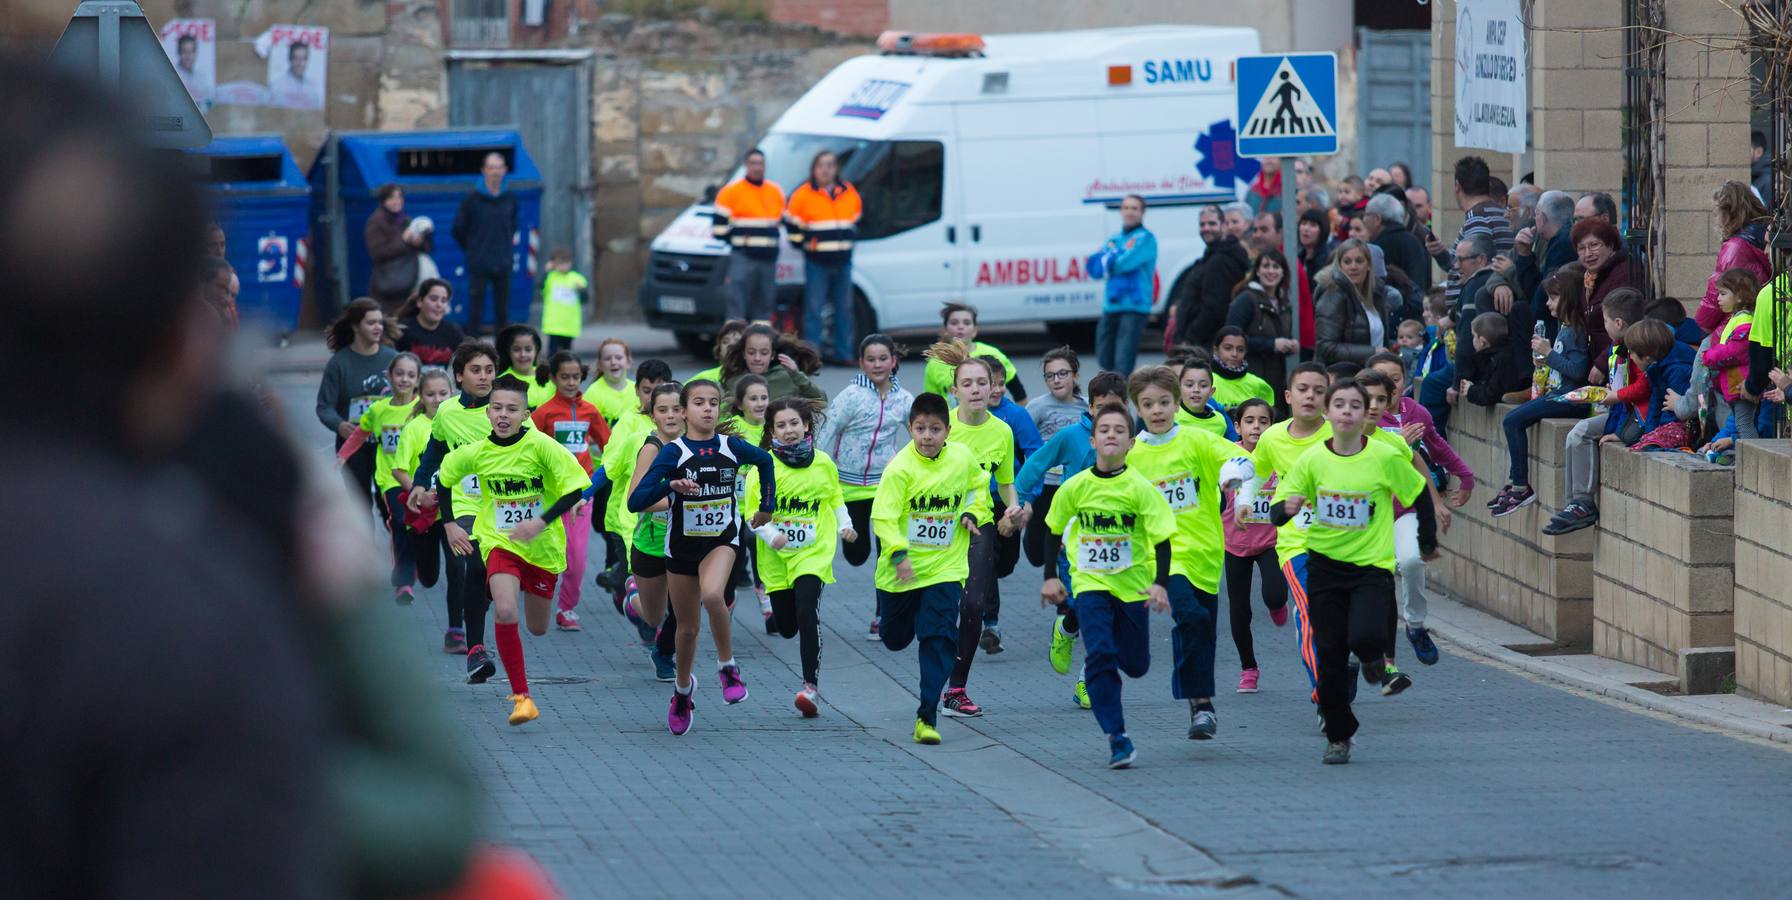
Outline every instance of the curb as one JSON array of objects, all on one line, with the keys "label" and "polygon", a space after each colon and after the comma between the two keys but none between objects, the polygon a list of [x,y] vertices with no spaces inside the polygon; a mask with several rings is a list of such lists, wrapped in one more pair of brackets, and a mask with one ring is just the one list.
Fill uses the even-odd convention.
[{"label": "curb", "polygon": [[1589,676],[1510,649],[1488,639],[1433,621],[1427,623],[1427,628],[1447,641],[1473,654],[1503,663],[1528,673],[1609,698],[1708,726],[1742,733],[1775,743],[1792,746],[1792,728],[1777,727],[1753,720],[1676,703],[1673,699],[1642,688]]}]

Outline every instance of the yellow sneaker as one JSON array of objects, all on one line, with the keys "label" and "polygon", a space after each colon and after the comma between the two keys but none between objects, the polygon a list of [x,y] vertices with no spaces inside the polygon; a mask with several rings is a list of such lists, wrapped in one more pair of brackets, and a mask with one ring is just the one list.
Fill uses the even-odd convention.
[{"label": "yellow sneaker", "polygon": [[508,719],[508,723],[513,726],[518,726],[538,718],[539,712],[531,697],[526,694],[515,694],[507,698],[515,705]]},{"label": "yellow sneaker", "polygon": [[913,739],[915,743],[925,745],[939,745],[942,739],[940,734],[934,726],[929,725],[923,720],[917,719],[914,730]]},{"label": "yellow sneaker", "polygon": [[1086,680],[1079,678],[1075,686],[1073,694],[1073,701],[1082,709],[1091,709],[1091,702],[1086,689]]}]

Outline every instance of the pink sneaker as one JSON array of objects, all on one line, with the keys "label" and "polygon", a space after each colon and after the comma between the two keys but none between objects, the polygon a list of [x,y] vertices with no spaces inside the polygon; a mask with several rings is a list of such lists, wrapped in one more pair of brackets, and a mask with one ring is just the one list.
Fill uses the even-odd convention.
[{"label": "pink sneaker", "polygon": [[1257,693],[1260,674],[1259,669],[1255,668],[1242,670],[1236,689],[1237,693]]},{"label": "pink sneaker", "polygon": [[694,714],[694,703],[691,695],[679,693],[675,691],[671,699],[668,717],[668,727],[671,733],[678,737],[687,733],[693,726]]},{"label": "pink sneaker", "polygon": [[718,669],[718,679],[722,688],[723,698],[727,704],[736,704],[747,698],[748,690],[741,677],[739,665],[730,665]]},{"label": "pink sneaker", "polygon": [[566,610],[557,612],[555,618],[556,624],[559,630],[570,632],[579,632],[582,626],[575,610]]},{"label": "pink sneaker", "polygon": [[1280,627],[1285,626],[1289,618],[1288,606],[1286,604],[1280,608],[1270,610],[1270,616],[1275,626]]}]

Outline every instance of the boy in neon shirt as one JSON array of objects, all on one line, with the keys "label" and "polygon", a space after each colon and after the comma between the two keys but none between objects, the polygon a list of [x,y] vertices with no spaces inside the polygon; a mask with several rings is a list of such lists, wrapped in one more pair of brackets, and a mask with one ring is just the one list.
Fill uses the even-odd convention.
[{"label": "boy in neon shirt", "polygon": [[[971,355],[996,357],[1011,380],[1006,381],[1006,389],[1016,403],[1023,404],[1027,401],[1027,394],[1010,359],[1001,351],[993,346],[977,340],[978,329],[976,308],[969,304],[955,301],[945,303],[941,311],[942,324],[941,342],[959,341],[969,346]],[[923,390],[935,393],[947,399],[950,405],[957,405],[952,393],[955,372],[952,366],[930,358],[926,363],[923,374]]]},{"label": "boy in neon shirt", "polygon": [[557,574],[566,567],[565,528],[560,519],[577,505],[591,480],[574,455],[540,431],[526,427],[528,386],[519,380],[505,375],[495,382],[487,408],[492,431],[484,440],[464,445],[446,456],[439,477],[452,483],[473,475],[481,484],[471,536],[454,520],[453,493],[443,495],[445,530],[451,548],[458,554],[481,553],[493,602],[494,632],[501,660],[512,691],[509,724],[516,727],[540,715],[530,695],[518,625],[520,605],[525,607],[529,631],[538,636],[547,633]]},{"label": "boy in neon shirt", "polygon": [[1198,353],[1170,366],[1178,374],[1182,404],[1177,413],[1176,420],[1178,424],[1193,426],[1233,441],[1237,440],[1236,430],[1225,410],[1214,399],[1213,363],[1203,354]]},{"label": "boy in neon shirt", "polygon": [[1173,537],[1178,529],[1175,517],[1161,493],[1126,463],[1131,444],[1132,418],[1123,405],[1110,404],[1095,414],[1092,441],[1098,459],[1093,467],[1066,479],[1046,519],[1047,578],[1041,589],[1042,604],[1063,604],[1067,592],[1056,571],[1055,558],[1062,545],[1071,548],[1071,574],[1080,591],[1074,599],[1085,640],[1085,673],[1095,718],[1110,742],[1110,768],[1127,768],[1138,758],[1126,731],[1122,703],[1121,673],[1136,679],[1148,673],[1150,648],[1148,611],[1169,611]]},{"label": "boy in neon shirt", "polygon": [[563,350],[570,350],[581,332],[585,308],[589,302],[589,285],[585,276],[573,270],[570,249],[556,246],[550,253],[547,271],[542,282],[542,330],[547,338],[546,356],[551,356]]},{"label": "boy in neon shirt", "polygon": [[875,575],[879,609],[883,610],[880,639],[888,649],[901,651],[918,638],[920,662],[919,704],[913,738],[917,744],[940,744],[937,722],[940,699],[957,656],[959,605],[968,568],[970,538],[980,530],[971,508],[979,497],[988,497],[988,476],[964,446],[946,443],[952,416],[942,396],[922,392],[911,405],[908,421],[911,440],[885,467],[870,517],[882,551]]}]

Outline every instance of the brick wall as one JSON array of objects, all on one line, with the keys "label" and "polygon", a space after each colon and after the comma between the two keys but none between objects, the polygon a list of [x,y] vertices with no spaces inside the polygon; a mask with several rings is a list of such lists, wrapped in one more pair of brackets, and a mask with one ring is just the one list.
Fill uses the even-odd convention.
[{"label": "brick wall", "polygon": [[875,36],[888,27],[890,22],[889,0],[771,0],[769,17],[774,21],[795,24],[806,24],[837,33],[856,36]]},{"label": "brick wall", "polygon": [[1681,0],[1664,5],[1666,29],[1686,37],[1671,40],[1666,49],[1666,165],[1663,227],[1666,241],[1665,279],[1661,293],[1694,302],[1703,295],[1720,242],[1710,214],[1712,193],[1725,180],[1748,182],[1750,143],[1749,67],[1746,57],[1736,51],[1712,49],[1712,45],[1732,43],[1746,35],[1742,17],[1719,0]]},{"label": "brick wall", "polygon": [[1695,648],[1727,648],[1733,645],[1735,470],[1684,453],[1636,453],[1614,444],[1602,448],[1598,503],[1601,512],[1594,558],[1594,653],[1681,677],[1681,653]]},{"label": "brick wall", "polygon": [[1535,5],[1531,35],[1531,78],[1533,162],[1537,183],[1546,189],[1557,188],[1576,194],[1602,190],[1618,197],[1621,193],[1624,160],[1622,155],[1624,88],[1622,69],[1625,37],[1617,27],[1623,22],[1623,0],[1541,0]]},{"label": "brick wall", "polygon": [[1587,647],[1592,642],[1593,602],[1593,533],[1590,529],[1558,537],[1544,536],[1539,530],[1564,503],[1563,444],[1573,420],[1544,420],[1529,430],[1530,481],[1538,493],[1538,502],[1504,518],[1493,518],[1484,505],[1506,480],[1509,456],[1500,422],[1512,406],[1503,404],[1491,410],[1464,404],[1451,415],[1448,439],[1476,475],[1478,487],[1470,501],[1454,513],[1452,529],[1439,535],[1441,557],[1430,566],[1435,580],[1470,605],[1537,632],[1560,644]]},{"label": "brick wall", "polygon": [[1792,501],[1792,440],[1743,441],[1738,462],[1735,501],[1736,521],[1743,523],[1735,538],[1735,619],[1736,680],[1738,691],[1767,699],[1783,706],[1792,705],[1792,586]]}]

